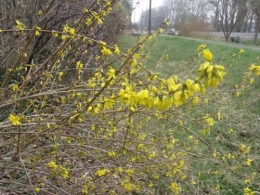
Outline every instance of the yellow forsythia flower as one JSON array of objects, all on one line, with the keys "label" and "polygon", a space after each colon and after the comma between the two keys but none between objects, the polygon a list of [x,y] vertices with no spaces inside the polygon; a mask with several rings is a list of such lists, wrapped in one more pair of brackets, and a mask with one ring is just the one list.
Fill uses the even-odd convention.
[{"label": "yellow forsythia flower", "polygon": [[239,52],[239,54],[241,54],[245,52],[244,48],[243,50],[242,48]]},{"label": "yellow forsythia flower", "polygon": [[39,36],[40,34],[41,28],[37,26],[36,25],[35,32],[35,36]]},{"label": "yellow forsythia flower", "polygon": [[104,56],[107,56],[112,54],[112,52],[110,51],[111,50],[105,47],[103,47],[103,49],[101,51]]},{"label": "yellow forsythia flower", "polygon": [[40,188],[36,187],[35,190],[36,193],[40,192]]},{"label": "yellow forsythia flower", "polygon": [[97,176],[101,177],[105,175],[108,170],[106,169],[102,169],[98,170],[95,174]]},{"label": "yellow forsythia flower", "polygon": [[205,60],[210,62],[211,60],[212,62],[213,55],[210,51],[209,49],[204,49],[203,51],[203,55]]},{"label": "yellow forsythia flower", "polygon": [[55,170],[58,168],[57,164],[53,161],[51,161],[47,164],[50,169]]},{"label": "yellow forsythia flower", "polygon": [[9,118],[9,121],[13,124],[11,125],[18,126],[16,125],[21,125],[20,118],[20,117],[12,115],[13,114],[10,114],[8,120]]},{"label": "yellow forsythia flower", "polygon": [[174,191],[174,194],[178,195],[181,191],[181,189],[177,183],[173,182],[172,184],[171,182],[171,186],[170,184],[169,188],[173,193]]},{"label": "yellow forsythia flower", "polygon": [[16,21],[16,28],[22,30],[23,30],[27,27],[25,25],[17,20]]},{"label": "yellow forsythia flower", "polygon": [[116,155],[117,154],[113,151],[109,151],[108,154],[109,157],[115,157]]},{"label": "yellow forsythia flower", "polygon": [[120,51],[117,45],[115,43],[114,48],[114,53],[119,54],[120,54]]},{"label": "yellow forsythia flower", "polygon": [[18,90],[19,88],[20,87],[16,84],[12,86],[12,89],[14,92]]},{"label": "yellow forsythia flower", "polygon": [[244,189],[244,195],[254,195],[256,193],[249,188],[247,187],[245,188]]},{"label": "yellow forsythia flower", "polygon": [[252,165],[253,159],[248,158],[246,162],[247,165],[250,166]]}]

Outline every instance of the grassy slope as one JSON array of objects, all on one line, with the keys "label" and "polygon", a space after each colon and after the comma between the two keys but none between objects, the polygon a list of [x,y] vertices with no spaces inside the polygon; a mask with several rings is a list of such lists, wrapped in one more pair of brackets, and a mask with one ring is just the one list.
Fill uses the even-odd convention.
[{"label": "grassy slope", "polygon": [[[181,77],[185,77],[189,73],[191,72],[194,79],[195,71],[196,67],[192,67],[193,65],[199,66],[194,62],[192,62],[192,58],[196,52],[197,47],[204,41],[186,39],[181,37],[171,36],[165,36],[163,35],[158,37],[154,48],[150,52],[150,58],[145,66],[152,68],[155,72],[159,72],[162,76],[166,77],[177,74]],[[241,57],[236,59],[231,65],[228,63],[232,61],[232,54],[237,54],[240,50],[239,46],[233,47],[232,45],[209,42],[207,45],[212,52],[214,56],[213,63],[222,65],[226,67],[227,73],[224,80],[222,86],[226,91],[232,89],[237,84],[241,83],[244,75],[252,63],[256,63],[257,57],[260,57],[260,51],[249,49],[245,49],[245,53]],[[241,101],[241,105],[245,99],[247,102],[247,108],[251,106],[252,110],[260,114],[260,101],[255,101],[260,91],[258,87],[260,82],[258,79],[250,88],[253,90],[247,89],[246,94],[242,94],[240,98],[236,101]],[[137,37],[129,36],[122,36],[119,43],[120,47],[123,51],[132,46],[136,43]],[[163,55],[168,55],[168,60],[164,62],[161,66],[157,66],[157,62]],[[256,104],[258,105],[259,109],[256,109]],[[251,101],[254,105],[249,105]],[[241,49],[244,47],[241,45]]]},{"label": "grassy slope", "polygon": [[[260,56],[260,52],[255,50],[247,49],[243,55],[239,58],[235,58],[234,62],[230,64],[233,58],[232,55],[238,53],[240,48],[228,45],[209,42],[207,45],[214,55],[213,63],[219,64],[225,66],[227,73],[223,82],[218,89],[208,90],[210,102],[208,106],[203,105],[198,109],[190,110],[191,117],[201,116],[205,113],[210,113],[214,118],[217,111],[221,109],[221,114],[222,120],[217,121],[215,117],[215,126],[212,130],[210,135],[203,138],[224,155],[237,151],[240,144],[244,143],[252,146],[252,158],[259,159],[258,155],[259,147],[259,123],[258,119],[260,114],[260,99],[259,101],[260,88],[258,87],[260,83],[259,77],[253,85],[246,89],[244,93],[239,97],[232,97],[228,95],[235,85],[241,83],[244,75],[252,63],[256,62],[257,57]],[[162,35],[158,37],[155,47],[150,52],[150,58],[145,65],[155,72],[159,72],[164,78],[177,74],[180,78],[184,78],[188,75],[189,78],[195,78],[195,71],[199,64],[200,58],[196,58],[196,62],[192,60],[197,48],[203,41],[186,39],[179,37]],[[209,185],[219,183],[221,187],[220,194],[224,194],[237,195],[242,194],[243,188],[243,183],[237,181],[242,179],[233,173],[226,170],[215,177],[205,174],[199,178],[194,174],[194,178],[197,182],[197,188],[201,188],[200,194],[207,191],[211,194],[215,194],[215,190]],[[190,165],[198,171],[209,170],[213,171],[220,169],[209,161],[194,159],[195,164]],[[137,37],[123,36],[120,40],[119,45],[123,51],[135,44]],[[201,154],[208,153],[208,157],[213,156],[207,148],[200,147],[196,152]],[[162,55],[168,55],[168,59],[159,66],[157,64]],[[200,130],[196,125],[190,127],[196,133],[200,134]],[[230,134],[226,132],[231,128],[235,131]],[[152,124],[153,128],[162,124]],[[255,167],[260,166],[255,159]],[[228,106],[222,103],[228,101]],[[169,127],[173,124],[163,124]],[[243,162],[231,162],[235,164]],[[259,190],[257,186],[253,190]],[[214,94],[217,90],[218,95]],[[244,161],[243,157],[239,157]],[[252,172],[256,170],[252,168]],[[244,173],[248,173],[247,169]]]}]

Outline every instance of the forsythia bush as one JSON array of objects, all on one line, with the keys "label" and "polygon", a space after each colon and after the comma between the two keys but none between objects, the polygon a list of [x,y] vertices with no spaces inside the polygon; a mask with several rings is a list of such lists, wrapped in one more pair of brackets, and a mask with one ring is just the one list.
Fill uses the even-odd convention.
[{"label": "forsythia bush", "polygon": [[[193,122],[189,108],[198,109],[198,100],[203,99],[209,88],[218,86],[226,73],[224,66],[215,64],[213,55],[205,44],[199,45],[197,53],[199,58],[197,71],[193,78],[182,79],[175,75],[168,78],[164,78],[145,67],[147,57],[143,51],[145,43],[153,43],[156,37],[162,30],[160,29],[153,34],[139,39],[137,45],[126,52],[121,52],[117,45],[111,45],[80,33],[79,30],[83,28],[87,29],[101,24],[116,2],[102,1],[103,5],[97,12],[84,8],[81,15],[73,25],[64,24],[63,31],[41,30],[40,24],[29,30],[22,22],[17,20],[13,31],[1,29],[1,33],[8,33],[15,32],[25,37],[16,52],[16,62],[9,69],[2,82],[0,107],[6,110],[8,116],[0,124],[1,143],[0,164],[1,169],[0,186],[0,193],[19,194],[144,194],[201,194],[208,193],[195,184],[204,176],[217,177],[224,169],[239,175],[239,170],[249,168],[255,160],[249,156],[251,147],[243,144],[234,147],[233,152],[225,156],[209,144],[205,138],[209,134],[217,119],[221,117],[220,111],[216,111],[217,117],[205,113]],[[24,64],[28,43],[42,33],[51,33],[53,41],[58,40],[52,53],[40,64]],[[247,195],[256,193],[250,187],[250,182],[256,178],[259,173],[250,173],[251,178],[244,174],[240,175],[245,184],[241,193]],[[82,57],[88,53],[88,47],[96,44],[99,52],[94,56],[90,55],[92,65],[87,61],[81,61]],[[206,168],[202,173],[196,165],[196,161],[200,158],[211,162],[216,169]],[[222,186],[213,181],[211,193],[217,194]],[[259,76],[260,66],[252,65],[248,74],[252,76],[254,71]],[[211,154],[211,158],[197,152],[199,148],[204,148]],[[194,126],[200,126],[201,132],[192,131]],[[237,85],[234,94],[240,93],[242,88]],[[245,163],[239,162],[239,159],[244,159]],[[17,79],[11,79],[14,74]],[[238,55],[243,54],[242,49]]]}]

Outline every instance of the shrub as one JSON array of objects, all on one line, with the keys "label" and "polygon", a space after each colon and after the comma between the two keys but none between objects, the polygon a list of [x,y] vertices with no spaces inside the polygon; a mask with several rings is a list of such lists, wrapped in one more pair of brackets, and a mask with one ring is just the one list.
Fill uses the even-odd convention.
[{"label": "shrub", "polygon": [[[0,107],[5,110],[6,117],[2,117],[1,130],[1,148],[0,164],[2,169],[0,193],[49,194],[179,194],[183,191],[200,194],[208,192],[201,186],[196,186],[197,181],[203,180],[213,189],[209,193],[217,193],[220,188],[216,182],[207,183],[208,176],[213,177],[229,181],[229,174],[236,169],[251,167],[255,160],[249,155],[251,146],[230,144],[234,151],[229,158],[218,151],[201,136],[209,134],[216,120],[221,117],[220,110],[216,110],[216,117],[202,112],[193,118],[193,109],[200,105],[200,100],[209,88],[216,87],[222,82],[225,71],[224,66],[213,64],[213,55],[204,43],[199,46],[194,59],[200,55],[196,76],[183,79],[176,76],[164,78],[145,67],[147,52],[146,48],[155,44],[156,38],[163,30],[159,29],[154,33],[145,37],[140,37],[136,45],[123,53],[117,45],[107,43],[95,37],[95,29],[99,29],[110,11],[117,1],[96,1],[72,22],[63,26],[61,30],[42,29],[40,22],[32,28],[28,28],[18,19],[14,29],[1,29],[1,33],[16,33],[21,37],[20,44],[11,54],[6,56],[5,61],[15,58],[2,82]],[[53,48],[42,61],[28,64],[28,46],[36,40],[44,32],[53,37]],[[199,157],[207,159],[213,166],[204,169],[203,165],[195,163]],[[209,159],[198,153],[198,150],[211,150]],[[240,188],[250,195],[251,186],[246,185]],[[254,65],[249,70],[258,74],[259,67]],[[43,17],[48,14],[52,7],[51,2],[49,8],[43,11]],[[241,155],[244,162],[240,163],[234,155]],[[200,132],[193,131],[193,127],[200,128]],[[234,93],[240,92],[239,85]],[[226,167],[230,162],[233,166]],[[237,56],[243,53],[242,49]]]},{"label": "shrub", "polygon": [[240,41],[240,37],[230,37],[231,42],[239,43]]}]

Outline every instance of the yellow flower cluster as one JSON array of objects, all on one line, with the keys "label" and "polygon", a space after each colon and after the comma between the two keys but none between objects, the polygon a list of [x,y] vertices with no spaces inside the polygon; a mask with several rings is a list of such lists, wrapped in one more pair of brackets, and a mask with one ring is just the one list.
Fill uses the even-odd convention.
[{"label": "yellow flower cluster", "polygon": [[108,169],[104,168],[103,169],[99,169],[95,174],[97,176],[101,177],[105,175],[110,172]]},{"label": "yellow flower cluster", "polygon": [[51,162],[47,163],[48,168],[50,168],[55,174],[60,175],[65,179],[69,178],[69,173],[70,173],[69,169],[68,169],[61,165],[57,165],[54,161],[49,161]]},{"label": "yellow flower cluster", "polygon": [[22,119],[18,116],[15,116],[11,114],[9,116],[9,120],[12,124],[12,125],[16,126],[21,125],[20,119]]},{"label": "yellow flower cluster", "polygon": [[63,31],[62,40],[65,40],[69,38],[74,38],[75,36],[75,29],[71,27],[70,27],[66,24],[65,26],[64,24]]},{"label": "yellow flower cluster", "polygon": [[248,154],[250,152],[251,146],[247,147],[243,144],[242,143],[239,147],[239,150],[244,154]]},{"label": "yellow flower cluster", "polygon": [[[117,98],[113,97],[104,99],[104,108],[107,109],[112,108],[114,104],[118,101],[122,104],[124,104],[132,110],[134,111],[136,107],[140,105],[145,107],[149,109],[154,108],[158,110],[168,110],[173,105],[178,107],[184,103],[188,99],[192,97],[195,93],[199,92],[204,95],[205,93],[205,87],[213,87],[218,86],[219,82],[223,80],[224,72],[224,66],[215,65],[213,66],[210,61],[211,61],[212,55],[209,50],[205,50],[206,52],[206,57],[209,61],[203,63],[197,71],[198,75],[195,81],[188,79],[182,83],[177,79],[175,77],[171,77],[167,80],[163,79],[158,79],[157,76],[151,80],[160,80],[160,84],[160,88],[152,85],[145,89],[137,89],[135,85],[131,85],[126,79],[126,82],[122,83],[123,88],[119,92]],[[108,80],[116,80],[116,70],[111,67],[110,66],[107,72]],[[102,51],[103,55],[109,55],[113,52],[106,48],[106,43],[100,43],[103,49]],[[194,104],[197,104],[199,98],[195,98]],[[204,85],[200,82],[205,78]],[[136,55],[135,58],[139,58]]]},{"label": "yellow flower cluster", "polygon": [[15,27],[20,30],[21,30],[22,34],[24,31],[24,30],[26,27],[24,24],[17,20],[16,21],[16,26]]},{"label": "yellow flower cluster", "polygon": [[208,62],[204,62],[197,71],[200,74],[196,77],[196,81],[199,82],[203,79],[202,78],[206,77],[204,81],[204,86],[207,87],[214,87],[218,85],[220,81],[222,81],[225,74],[224,70],[226,69],[222,66],[216,65],[212,65],[210,62],[206,61]]},{"label": "yellow flower cluster", "polygon": [[249,188],[247,187],[245,188],[244,189],[244,195],[254,195],[256,193]]},{"label": "yellow flower cluster", "polygon": [[256,76],[259,76],[260,74],[260,65],[258,66],[254,64],[251,64],[250,68],[249,69],[250,71],[255,72]]},{"label": "yellow flower cluster", "polygon": [[[224,67],[217,65],[213,66],[210,62],[204,62],[197,71],[199,75],[195,81],[188,79],[183,83],[176,83],[175,78],[172,77],[167,80],[162,79],[162,84],[160,89],[154,86],[150,86],[149,89],[139,90],[139,92],[136,92],[133,86],[127,83],[123,83],[124,89],[120,89],[118,96],[121,103],[125,104],[129,107],[134,107],[138,105],[142,105],[148,108],[155,108],[159,110],[163,109],[168,110],[172,105],[179,106],[183,104],[187,99],[192,97],[196,92],[201,92],[204,96],[205,92],[205,87],[213,87],[218,86],[219,82],[223,80],[224,72]],[[208,54],[208,60],[212,54],[208,53],[211,52],[207,50]],[[204,85],[200,82],[205,77]]]},{"label": "yellow flower cluster", "polygon": [[35,29],[35,36],[39,36],[40,34],[41,28],[38,26],[36,26]]},{"label": "yellow flower cluster", "polygon": [[206,48],[206,44],[205,43],[201,44],[199,47],[198,45],[197,51],[199,52],[205,49]]},{"label": "yellow flower cluster", "polygon": [[181,189],[177,183],[174,182],[172,183],[171,184],[169,187],[172,192],[176,195],[180,194],[181,190]]},{"label": "yellow flower cluster", "polygon": [[103,56],[108,56],[112,54],[111,50],[104,46],[103,45],[101,52]]},{"label": "yellow flower cluster", "polygon": [[204,59],[209,62],[211,62],[213,57],[212,53],[208,50],[210,49],[204,49],[203,52]]}]

